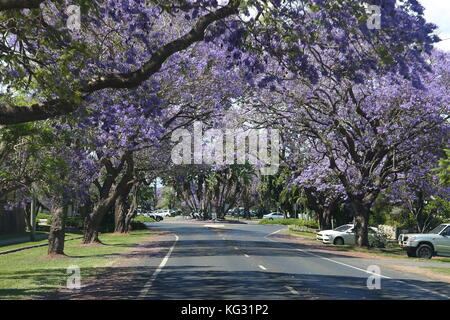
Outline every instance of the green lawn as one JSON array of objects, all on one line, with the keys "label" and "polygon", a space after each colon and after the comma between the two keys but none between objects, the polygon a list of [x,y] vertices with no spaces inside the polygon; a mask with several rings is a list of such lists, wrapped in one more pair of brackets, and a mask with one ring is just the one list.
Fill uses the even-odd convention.
[{"label": "green lawn", "polygon": [[[49,241],[46,239],[42,239],[44,240],[40,240],[32,242],[31,241],[18,243],[4,246],[0,245],[0,252],[25,247],[47,243]],[[66,234],[65,238],[68,239],[81,236],[81,234],[79,233],[66,233]],[[49,233],[40,232],[40,234],[47,234]]]},{"label": "green lawn", "polygon": [[102,246],[80,246],[80,240],[74,240],[66,242],[66,247],[65,251],[67,258],[46,259],[47,247],[35,248],[0,256],[0,299],[20,299],[37,298],[49,293],[54,292],[59,286],[64,286],[67,280],[67,276],[66,271],[69,266],[76,265],[80,267],[82,280],[88,278],[94,277],[99,268],[107,267],[119,259],[108,257],[108,255],[113,255],[130,251],[137,245],[145,241],[153,232],[144,230],[133,232],[128,235],[106,234],[101,235],[100,239],[106,245]]}]

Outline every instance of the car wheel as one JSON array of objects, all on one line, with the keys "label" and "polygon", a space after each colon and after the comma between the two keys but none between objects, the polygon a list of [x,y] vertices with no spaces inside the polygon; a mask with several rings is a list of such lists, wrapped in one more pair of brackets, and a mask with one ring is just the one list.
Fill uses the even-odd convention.
[{"label": "car wheel", "polygon": [[433,251],[432,247],[426,244],[423,244],[419,246],[416,251],[416,255],[418,258],[427,259],[431,259],[433,255]]},{"label": "car wheel", "polygon": [[416,252],[414,250],[410,250],[410,249],[406,251],[408,257],[416,257]]},{"label": "car wheel", "polygon": [[336,245],[344,245],[344,239],[340,237],[339,237],[335,239],[334,240],[333,244]]}]

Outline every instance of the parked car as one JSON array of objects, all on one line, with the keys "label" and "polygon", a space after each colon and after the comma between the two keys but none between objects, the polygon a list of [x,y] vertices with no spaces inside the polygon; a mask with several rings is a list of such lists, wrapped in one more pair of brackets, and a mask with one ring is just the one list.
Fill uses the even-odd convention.
[{"label": "parked car", "polygon": [[191,217],[194,219],[200,219],[202,215],[200,214],[202,213],[197,212],[193,212],[192,214],[191,212]]},{"label": "parked car", "polygon": [[399,237],[399,244],[407,253],[408,257],[416,257],[426,259],[430,259],[434,256],[450,256],[450,223],[440,225],[426,234],[401,234]]},{"label": "parked car", "polygon": [[[355,244],[355,229],[352,224],[352,227],[343,231],[336,231],[332,233],[328,233],[323,236],[323,243],[329,244],[340,245],[347,245],[347,244],[351,245]],[[373,227],[369,227],[368,232],[369,244],[375,246],[383,246],[387,243],[387,239],[385,237],[378,229]]]},{"label": "parked car", "polygon": [[277,212],[273,212],[269,214],[263,216],[263,219],[275,220],[278,219],[283,219],[285,218],[284,214]]},{"label": "parked car", "polygon": [[344,232],[355,226],[352,224],[345,224],[347,225],[342,225],[334,229],[330,230],[325,230],[321,231],[316,234],[316,239],[322,242],[325,235],[328,236],[334,233]]},{"label": "parked car", "polygon": [[151,218],[158,222],[162,221],[165,218],[160,215],[155,213],[145,213],[144,216]]},{"label": "parked car", "polygon": [[171,212],[172,211],[166,210],[158,210],[153,213],[161,216],[164,217],[170,216]]}]

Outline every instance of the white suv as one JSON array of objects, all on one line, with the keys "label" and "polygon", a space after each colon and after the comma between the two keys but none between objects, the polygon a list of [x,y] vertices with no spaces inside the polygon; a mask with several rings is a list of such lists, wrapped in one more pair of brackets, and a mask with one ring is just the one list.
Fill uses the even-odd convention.
[{"label": "white suv", "polygon": [[426,234],[401,234],[399,237],[399,244],[407,253],[408,257],[415,257],[427,259],[430,259],[434,256],[450,256],[450,223],[440,225]]}]

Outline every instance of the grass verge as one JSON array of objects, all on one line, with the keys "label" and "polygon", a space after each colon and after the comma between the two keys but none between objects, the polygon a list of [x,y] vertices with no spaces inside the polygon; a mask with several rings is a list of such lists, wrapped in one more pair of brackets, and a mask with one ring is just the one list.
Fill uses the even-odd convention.
[{"label": "grass verge", "polygon": [[103,268],[111,265],[120,258],[110,256],[124,253],[130,251],[140,243],[144,242],[153,232],[144,230],[132,232],[128,235],[108,234],[102,234],[100,238],[105,245],[95,246],[80,246],[80,240],[74,240],[66,242],[65,252],[68,257],[51,259],[46,258],[47,251],[47,247],[35,248],[5,255],[0,257],[0,299],[34,299],[42,297],[54,292],[60,287],[65,286],[68,276],[65,272],[69,266],[75,265],[80,267],[82,280],[89,279],[95,277],[98,268]]},{"label": "grass verge", "polygon": [[448,275],[450,275],[450,268],[438,268],[433,267],[429,268],[425,268],[428,269],[434,272],[442,273]]},{"label": "grass verge", "polygon": [[313,239],[317,238],[316,237],[316,234],[312,232],[297,231],[293,230],[289,230],[289,234],[299,236],[307,237]]},{"label": "grass verge", "polygon": [[[414,261],[442,263],[450,263],[450,257],[434,257],[430,260],[425,260],[417,258],[408,258],[405,251],[399,246],[395,244],[391,244],[384,248],[361,248],[350,245],[335,246],[333,245],[322,244],[325,248],[330,246],[335,250],[347,252],[361,252],[379,256],[395,258],[401,258],[410,260]],[[296,236],[295,235],[304,237],[315,238],[315,233],[295,230],[295,228],[290,227],[288,232],[292,235]],[[318,240],[317,244],[321,244]]]},{"label": "grass verge", "polygon": [[[32,242],[33,241],[21,242],[17,243],[8,245],[0,246],[0,252],[20,248],[36,245],[43,244],[47,243],[49,241],[46,239],[36,241]],[[81,236],[81,233],[66,233],[65,238],[68,239]],[[48,233],[41,232],[40,235],[47,234],[48,236]]]}]

